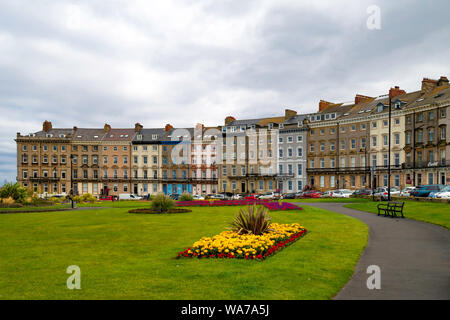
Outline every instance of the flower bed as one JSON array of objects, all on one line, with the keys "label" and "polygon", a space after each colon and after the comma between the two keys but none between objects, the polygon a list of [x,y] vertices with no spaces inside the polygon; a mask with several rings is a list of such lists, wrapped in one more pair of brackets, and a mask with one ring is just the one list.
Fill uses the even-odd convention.
[{"label": "flower bed", "polygon": [[188,206],[237,206],[254,205],[252,204],[261,205],[270,202],[270,200],[261,200],[247,199],[244,199],[240,200],[215,200],[211,201],[207,200],[182,201],[177,201],[175,206],[181,206],[179,207]]},{"label": "flower bed", "polygon": [[209,258],[229,258],[259,260],[263,260],[279,251],[281,249],[293,243],[306,233],[306,229],[298,224],[284,224],[272,223],[270,227],[270,231],[262,235],[245,234],[241,235],[233,231],[225,231],[213,237],[204,237],[194,243],[192,247],[186,249],[178,253],[178,258],[184,257]]},{"label": "flower bed", "polygon": [[263,205],[269,209],[270,211],[283,210],[302,210],[303,208],[291,203],[284,202],[278,203],[280,202],[266,202],[261,205]]}]

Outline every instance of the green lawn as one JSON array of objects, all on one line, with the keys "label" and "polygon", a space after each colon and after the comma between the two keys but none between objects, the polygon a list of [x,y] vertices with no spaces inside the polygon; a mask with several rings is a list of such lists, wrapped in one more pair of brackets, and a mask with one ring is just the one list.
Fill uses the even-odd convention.
[{"label": "green lawn", "polygon": [[[404,213],[405,217],[438,225],[442,226],[446,228],[450,228],[450,204],[441,203],[421,202],[417,201],[403,200],[405,203],[404,209]],[[373,202],[369,201],[365,203],[353,203],[344,206],[346,207],[360,210],[375,213],[377,213],[377,205],[381,202]]]},{"label": "green lawn", "polygon": [[[368,227],[360,221],[347,216],[315,208],[305,206],[303,211],[270,212],[274,222],[287,223],[299,222],[310,231],[297,242],[262,262],[241,260],[213,259],[174,259],[178,251],[191,245],[203,236],[211,236],[227,229],[238,207],[207,208],[194,208],[192,213],[157,215],[129,214],[126,208],[117,208],[67,212],[12,214],[0,214],[0,299],[331,299],[349,279],[368,239]],[[81,269],[81,290],[70,290],[66,288],[66,268],[70,265],[78,265]]]},{"label": "green lawn", "polygon": [[102,201],[91,203],[79,203],[75,206],[80,207],[99,207],[118,208],[135,208],[146,207],[150,207],[151,203],[152,202],[146,201],[125,201],[121,200],[123,201]]},{"label": "green lawn", "polygon": [[40,211],[45,212],[49,210],[64,209],[72,208],[70,204],[54,204],[56,205],[46,206],[26,206],[15,208],[0,208],[0,213],[5,212],[25,211]]}]

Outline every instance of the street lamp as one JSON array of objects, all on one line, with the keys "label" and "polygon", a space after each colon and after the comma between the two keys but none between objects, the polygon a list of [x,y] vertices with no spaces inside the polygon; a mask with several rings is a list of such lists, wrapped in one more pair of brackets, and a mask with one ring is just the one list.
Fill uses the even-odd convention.
[{"label": "street lamp", "polygon": [[73,198],[74,194],[73,189],[73,172],[72,167],[73,159],[74,157],[72,153],[70,156],[70,190],[71,208],[73,209],[75,206]]},{"label": "street lamp", "polygon": [[389,93],[389,119],[388,126],[389,124],[388,139],[388,201],[391,201],[391,186],[390,188],[391,180],[391,93]]}]

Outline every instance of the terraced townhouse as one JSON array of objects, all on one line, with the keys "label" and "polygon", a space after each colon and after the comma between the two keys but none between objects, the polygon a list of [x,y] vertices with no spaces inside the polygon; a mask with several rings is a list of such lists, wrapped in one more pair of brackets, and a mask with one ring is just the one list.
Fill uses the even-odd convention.
[{"label": "terraced townhouse", "polygon": [[[448,89],[448,81],[446,77],[442,77],[438,80],[423,79],[421,90],[408,93],[398,87],[391,88],[388,94],[378,97],[356,96],[354,102],[337,104],[321,101],[319,105],[319,112],[310,118],[308,141],[308,172],[310,186],[320,190],[347,188],[354,189],[363,187],[370,188],[388,185],[388,167],[390,162],[391,176],[390,185],[402,188],[406,186],[449,182],[449,167],[447,162],[449,149],[449,144],[446,139],[449,121],[446,112],[449,102]],[[391,101],[391,156],[390,161],[388,157],[389,135],[389,101]]]},{"label": "terraced townhouse", "polygon": [[[448,107],[450,103],[449,79],[442,77],[436,80],[424,78],[420,90],[408,93],[398,87],[391,88],[386,95],[375,97],[356,95],[353,101],[346,103],[333,103],[320,100],[318,113],[300,115],[286,108],[284,116],[238,120],[230,116],[225,119],[224,125],[208,128],[199,123],[193,128],[174,128],[169,124],[162,128],[145,128],[137,122],[134,128],[116,129],[105,123],[104,128],[53,128],[51,122],[45,120],[41,131],[24,135],[17,133],[17,181],[37,193],[46,194],[66,194],[73,189],[76,194],[112,195],[131,193],[143,195],[161,193],[176,193],[209,194],[219,192],[243,193],[298,192],[308,186],[321,190],[386,186],[388,182],[388,166],[390,161],[391,185],[399,187],[437,183],[450,184],[450,152]],[[391,104],[391,158],[388,160],[389,132],[389,100]]]}]

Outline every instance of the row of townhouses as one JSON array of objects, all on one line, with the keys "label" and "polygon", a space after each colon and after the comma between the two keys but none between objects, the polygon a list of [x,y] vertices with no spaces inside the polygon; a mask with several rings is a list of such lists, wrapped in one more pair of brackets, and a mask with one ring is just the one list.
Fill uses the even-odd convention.
[{"label": "row of townhouses", "polygon": [[277,117],[250,119],[236,119],[229,115],[222,125],[210,128],[198,123],[194,128],[175,128],[168,124],[162,128],[145,128],[137,122],[134,128],[116,129],[105,123],[104,128],[53,128],[52,123],[46,120],[41,131],[24,135],[17,133],[17,182],[41,194],[67,194],[72,190],[77,194],[111,195],[123,193],[133,193],[143,195],[161,193],[170,194],[175,193],[210,194],[222,192],[241,193],[261,193],[270,191],[297,192],[309,187],[319,190],[369,188],[388,185],[388,168],[391,172],[391,186],[399,187],[450,183],[450,161],[449,122],[450,86],[446,76],[436,80],[424,78],[420,90],[408,93],[398,87],[391,88],[386,95],[375,97],[356,95],[353,102],[337,103],[320,100],[317,113],[301,114],[286,108],[284,115]]}]

